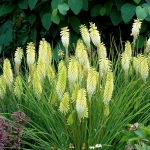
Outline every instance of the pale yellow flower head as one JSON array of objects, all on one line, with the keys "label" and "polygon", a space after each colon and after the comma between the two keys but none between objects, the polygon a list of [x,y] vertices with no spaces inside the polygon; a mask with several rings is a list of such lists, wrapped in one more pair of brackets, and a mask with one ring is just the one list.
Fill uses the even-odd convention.
[{"label": "pale yellow flower head", "polygon": [[144,56],[142,54],[138,54],[137,57],[137,62],[138,72],[141,73],[141,66]]},{"label": "pale yellow flower head", "polygon": [[140,73],[144,82],[146,82],[147,76],[148,78],[148,73],[149,71],[147,58],[144,56],[142,62],[141,60],[141,64]]},{"label": "pale yellow flower head", "polygon": [[79,63],[78,68],[78,81],[80,85],[81,85],[83,77],[83,72],[82,67]]},{"label": "pale yellow flower head", "polygon": [[[80,42],[80,40],[77,44],[76,51],[76,56],[80,64],[82,65],[87,61],[88,57],[88,55],[85,47],[83,43],[84,42]],[[78,43],[79,43],[79,44],[78,45]]]},{"label": "pale yellow flower head", "polygon": [[39,76],[37,71],[35,71],[33,77],[33,90],[37,98],[40,99],[42,92],[42,87]]},{"label": "pale yellow flower head", "polygon": [[82,40],[80,38],[77,42],[76,50],[75,51],[75,55],[78,60],[78,53],[83,49],[85,49],[85,47]]},{"label": "pale yellow flower head", "polygon": [[139,63],[137,58],[135,57],[133,57],[133,67],[136,71],[136,74],[138,74],[139,68]]},{"label": "pale yellow flower head", "polygon": [[89,46],[90,48],[90,35],[88,30],[86,26],[85,25],[81,25],[80,28],[80,32],[84,41],[88,48]]},{"label": "pale yellow flower head", "polygon": [[47,64],[47,52],[48,44],[46,40],[44,39],[46,38],[42,38],[41,42],[40,40],[39,49],[39,57],[37,58],[43,58],[43,59]]},{"label": "pale yellow flower head", "polygon": [[16,96],[20,99],[23,92],[23,88],[21,78],[20,76],[17,76],[14,84],[14,92]]},{"label": "pale yellow flower head", "polygon": [[79,89],[79,84],[77,84],[76,83],[75,88],[72,95],[71,100],[72,98],[72,103],[76,101],[77,99],[77,97]]},{"label": "pale yellow flower head", "polygon": [[100,45],[100,37],[99,30],[98,32],[96,25],[95,27],[95,23],[90,22],[90,27],[89,32],[90,30],[90,36],[94,45],[97,47],[101,46]]},{"label": "pale yellow flower head", "polygon": [[97,77],[97,73],[94,68],[92,68],[88,71],[87,84],[87,93],[88,93],[90,98],[91,98],[96,89]]},{"label": "pale yellow flower head", "polygon": [[69,106],[69,93],[67,92],[65,93],[64,94],[60,103],[60,107],[59,108],[60,112],[66,115],[67,112],[68,114]]},{"label": "pale yellow flower head", "polygon": [[62,43],[66,50],[67,48],[68,50],[69,40],[69,31],[68,27],[64,27],[60,29],[62,30],[60,33]]},{"label": "pale yellow flower head", "polygon": [[131,60],[132,54],[132,50],[131,45],[129,41],[128,40],[125,44],[125,52],[128,56],[129,60]]},{"label": "pale yellow flower head", "polygon": [[37,69],[36,63],[34,63],[33,66],[32,70],[32,74],[29,74],[28,81],[28,83],[32,82],[32,79],[30,78],[33,78],[34,73]]},{"label": "pale yellow flower head", "polygon": [[78,61],[74,58],[76,57],[72,57],[69,62],[68,71],[68,79],[71,85],[72,84],[73,84],[77,81],[78,77]]},{"label": "pale yellow flower head", "polygon": [[58,65],[58,73],[59,73],[65,64],[63,60],[61,60]]},{"label": "pale yellow flower head", "polygon": [[72,124],[74,119],[73,116],[75,114],[75,110],[73,110],[71,114],[69,116],[67,120],[68,124],[71,125]]},{"label": "pale yellow flower head", "polygon": [[23,56],[23,49],[20,47],[19,47],[16,49],[15,56],[14,60],[16,64],[20,65],[21,64],[21,60]]},{"label": "pale yellow flower head", "polygon": [[90,64],[88,58],[87,58],[83,65],[83,71],[85,71],[87,73],[90,69]]},{"label": "pale yellow flower head", "polygon": [[9,60],[7,59],[4,60],[3,69],[3,73],[6,83],[7,86],[8,84],[10,91],[12,86],[13,80],[13,73],[11,68],[11,64]]},{"label": "pale yellow flower head", "polygon": [[82,65],[87,61],[88,57],[87,52],[84,50],[80,51],[80,52],[78,56],[80,57],[78,57],[79,59],[79,63]]},{"label": "pale yellow flower head", "polygon": [[30,42],[30,44],[29,42],[26,49],[27,57],[27,62],[28,66],[32,66],[34,64],[35,60],[35,47],[33,43],[34,42]]},{"label": "pale yellow flower head", "polygon": [[85,119],[83,118],[88,118],[88,106],[86,105],[84,110],[82,118]]},{"label": "pale yellow flower head", "polygon": [[58,75],[58,79],[56,87],[56,91],[58,95],[59,99],[61,99],[63,95],[63,94],[65,91],[66,86],[67,74],[67,70],[65,66],[63,66],[59,74]]},{"label": "pale yellow flower head", "polygon": [[133,23],[131,36],[135,36],[134,37],[136,40],[138,36],[141,28],[141,24],[142,24],[141,20],[137,18],[138,19],[133,21],[135,22]]},{"label": "pale yellow flower head", "polygon": [[122,61],[122,66],[125,72],[128,72],[129,68],[130,60],[127,54],[128,53],[123,52],[125,53],[122,53],[122,59],[121,63]]},{"label": "pale yellow flower head", "polygon": [[0,78],[0,98],[4,99],[3,98],[6,92],[6,83],[4,77],[4,75],[1,75]]},{"label": "pale yellow flower head", "polygon": [[45,79],[46,73],[46,64],[43,58],[41,57],[42,58],[38,58],[37,67],[37,72],[41,81],[43,81],[44,77]]},{"label": "pale yellow flower head", "polygon": [[98,47],[98,56],[101,57],[105,57],[106,58],[107,57],[107,53],[106,48],[104,43],[103,42],[99,44],[101,45]]},{"label": "pale yellow flower head", "polygon": [[51,47],[50,43],[47,42],[47,62],[50,66],[51,65],[52,59],[52,54]]},{"label": "pale yellow flower head", "polygon": [[55,76],[55,73],[53,69],[50,65],[48,65],[47,70],[47,75],[50,81],[54,80]]},{"label": "pale yellow flower head", "polygon": [[80,122],[81,122],[81,117],[82,119],[85,110],[86,104],[87,103],[86,100],[86,91],[83,87],[83,89],[80,89],[78,93],[76,104],[76,111],[77,111]]},{"label": "pale yellow flower head", "polygon": [[114,87],[113,79],[113,75],[112,71],[109,71],[107,74],[106,82],[104,91],[103,100],[105,106],[108,105],[110,100],[111,100]]},{"label": "pale yellow flower head", "polygon": [[109,59],[105,57],[101,57],[99,61],[99,65],[100,75],[102,77],[106,75],[109,70],[111,66],[111,64],[110,60],[107,60]]}]

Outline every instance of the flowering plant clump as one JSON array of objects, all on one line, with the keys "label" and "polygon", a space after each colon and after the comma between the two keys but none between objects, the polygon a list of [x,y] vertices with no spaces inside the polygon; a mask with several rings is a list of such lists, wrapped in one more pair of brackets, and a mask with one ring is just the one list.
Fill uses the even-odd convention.
[{"label": "flowering plant clump", "polygon": [[[27,44],[25,64],[25,72],[21,73],[20,66],[23,54],[22,48],[18,47],[15,56],[15,69],[12,69],[10,61],[6,58],[3,65],[3,73],[0,77],[0,103],[6,115],[19,108],[20,110],[12,115],[13,122],[7,123],[3,117],[0,122],[2,128],[0,128],[1,147],[10,146],[14,148],[23,147],[21,143],[26,132],[31,140],[36,142],[34,144],[26,142],[33,149],[74,149],[78,150],[87,149],[101,149],[101,147],[106,150],[113,149],[124,149],[125,145],[121,144],[117,135],[124,127],[125,123],[135,121],[137,118],[145,123],[150,119],[149,112],[150,87],[149,74],[150,59],[149,46],[149,39],[147,43],[146,53],[138,54],[134,52],[135,41],[138,37],[141,26],[141,22],[138,18],[133,25],[132,34],[134,38],[133,47],[128,40],[124,46],[121,53],[117,51],[117,57],[113,55],[115,50],[110,49],[109,54],[104,42],[101,38],[97,27],[94,23],[90,23],[90,30],[84,25],[79,26],[82,39],[77,39],[77,43],[74,43],[75,56],[70,56],[74,54],[69,52],[70,48],[69,43],[72,33],[68,27],[61,28],[60,36],[62,44],[58,49],[53,50],[50,43],[43,38],[39,43],[39,50],[36,55],[35,43],[31,42]],[[31,119],[31,130],[28,129],[23,131],[23,126],[30,120],[21,111],[25,112]],[[59,55],[57,60],[53,59],[52,55]],[[15,71],[16,77],[13,76],[13,71]],[[65,48],[64,54],[61,48]],[[65,53],[65,59],[63,56]]]}]

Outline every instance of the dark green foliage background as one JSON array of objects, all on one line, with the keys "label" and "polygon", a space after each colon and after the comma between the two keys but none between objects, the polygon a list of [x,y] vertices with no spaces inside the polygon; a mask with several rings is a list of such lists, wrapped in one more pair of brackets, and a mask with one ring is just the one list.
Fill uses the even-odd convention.
[{"label": "dark green foliage background", "polygon": [[142,48],[143,44],[150,35],[149,23],[150,19],[150,13],[149,9],[150,5],[150,0],[107,0],[103,1],[95,0],[35,0],[1,0],[0,3],[0,53],[1,57],[3,51],[6,57],[6,55],[14,54],[14,52],[17,46],[22,46],[25,51],[26,43],[32,41],[36,43],[38,50],[38,45],[40,40],[44,37],[47,41],[51,43],[53,49],[53,53],[55,60],[58,60],[57,55],[57,50],[60,49],[64,50],[60,40],[60,31],[62,27],[69,26],[70,32],[70,42],[69,51],[73,51],[73,43],[77,44],[76,43],[77,39],[81,37],[79,30],[79,26],[82,24],[86,24],[89,29],[89,22],[94,22],[98,28],[101,34],[101,40],[106,44],[108,51],[110,46],[110,36],[115,38],[117,44],[119,44],[121,36],[123,41],[130,40],[132,43],[131,30],[133,21],[138,17],[138,18],[143,20],[141,31],[138,44],[137,43],[138,48]]}]

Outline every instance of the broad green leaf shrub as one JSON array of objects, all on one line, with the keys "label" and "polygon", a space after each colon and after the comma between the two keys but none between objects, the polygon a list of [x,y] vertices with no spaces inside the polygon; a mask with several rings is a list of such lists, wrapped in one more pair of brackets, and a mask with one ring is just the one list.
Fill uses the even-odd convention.
[{"label": "broad green leaf shrub", "polygon": [[[80,27],[82,38],[80,37],[77,42],[75,47],[75,54],[71,56],[68,52],[70,33],[69,27],[65,27],[61,29],[61,39],[59,42],[65,47],[66,51],[58,50],[56,54],[58,58],[57,71],[54,65],[54,59],[52,56],[52,49],[50,44],[43,37],[39,44],[37,53],[35,50],[35,46],[33,42],[29,42],[26,47],[26,52],[24,56],[27,55],[24,62],[25,74],[22,73],[21,66],[23,55],[23,50],[20,46],[16,49],[14,61],[13,63],[15,68],[14,70],[10,69],[12,65],[7,57],[3,63],[3,73],[0,77],[0,105],[3,115],[7,117],[7,114],[19,110],[23,111],[31,119],[30,128],[24,129],[24,133],[28,135],[28,141],[23,142],[32,149],[37,149],[41,150],[46,149],[68,149],[72,147],[78,150],[83,149],[91,149],[92,147],[107,150],[122,150],[125,148],[126,142],[119,142],[122,138],[122,131],[124,131],[124,126],[129,123],[138,122],[142,124],[149,124],[150,114],[150,105],[149,101],[150,97],[150,77],[149,73],[150,57],[150,38],[147,43],[146,50],[144,53],[136,53],[135,48],[135,42],[119,43],[123,46],[121,50],[116,44],[117,57],[113,52],[113,49],[110,50],[111,57],[108,57],[105,45],[100,39],[99,32],[95,24],[90,21],[90,29],[83,25]],[[138,32],[142,22],[138,19],[134,21],[133,26]],[[139,36],[137,32],[132,32],[134,39]],[[90,44],[93,43],[97,49],[97,54]],[[89,35],[92,41],[88,40]]]},{"label": "broad green leaf shrub", "polygon": [[[136,127],[133,123],[133,125],[129,124],[125,125],[128,126],[128,129],[121,132],[120,134],[122,137],[121,142],[126,141],[129,148],[130,145],[130,147],[132,146],[133,148],[137,148],[139,150],[149,150],[150,148],[150,125],[146,126],[148,127],[144,126],[144,124],[140,124]],[[134,123],[137,124],[139,123]]]},{"label": "broad green leaf shrub", "polygon": [[[129,34],[131,30],[131,20],[138,18],[143,20],[141,32],[142,33],[141,38],[138,39],[139,43],[137,48],[143,48],[143,36],[150,37],[150,32],[148,27],[150,19],[150,0],[131,0],[133,1],[125,0],[109,0],[105,1],[91,0],[51,0],[53,1],[47,0],[1,0],[0,5],[0,53],[1,55],[4,50],[6,55],[15,52],[14,46],[24,46],[27,42],[31,41],[35,42],[38,47],[38,42],[42,37],[46,38],[49,42],[53,42],[54,54],[56,53],[59,43],[59,32],[63,26],[68,26],[72,29],[70,33],[71,35],[70,42],[69,51],[74,51],[73,47],[73,43],[76,43],[78,38],[80,37],[79,32],[79,28],[80,24],[84,24],[88,25],[88,22],[94,21],[98,27],[99,31],[103,33],[102,37],[108,48],[111,48],[110,42],[110,38],[108,35],[116,36],[115,37],[117,44],[119,44],[121,36],[123,40],[127,38],[131,41]],[[57,61],[57,56],[55,55],[54,56]],[[62,47],[60,44],[60,50]]]}]

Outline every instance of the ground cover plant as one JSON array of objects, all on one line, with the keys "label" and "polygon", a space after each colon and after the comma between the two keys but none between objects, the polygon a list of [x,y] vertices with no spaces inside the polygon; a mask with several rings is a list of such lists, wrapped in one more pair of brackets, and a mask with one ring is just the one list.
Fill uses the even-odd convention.
[{"label": "ground cover plant", "polygon": [[[19,110],[27,115],[31,120],[30,125],[22,131],[28,135],[28,139],[23,143],[31,149],[74,149],[78,150],[83,149],[98,149],[111,150],[116,149],[120,150],[125,148],[126,142],[120,141],[122,138],[121,133],[125,128],[126,124],[138,122],[144,125],[149,124],[149,110],[150,106],[149,101],[150,94],[149,87],[149,70],[150,60],[149,56],[150,40],[147,41],[146,46],[143,53],[138,53],[135,47],[135,41],[138,37],[141,26],[141,20],[137,19],[133,24],[131,36],[133,36],[133,43],[121,41],[119,46],[113,41],[112,46],[116,49],[117,53],[115,56],[111,47],[109,54],[108,53],[95,24],[91,22],[89,31],[85,25],[81,25],[80,28],[81,37],[74,46],[74,53],[72,54],[68,53],[69,39],[69,31],[68,27],[63,27],[60,33],[62,43],[65,49],[65,54],[58,46],[57,53],[57,57],[58,63],[55,67],[51,46],[44,38],[40,42],[38,54],[35,53],[35,46],[33,42],[28,43],[26,49],[26,55],[23,54],[23,50],[20,46],[16,49],[14,61],[11,64],[9,59],[4,59],[3,66],[2,65],[3,73],[0,78],[0,105],[2,108],[2,114],[9,119],[10,118],[6,115]],[[23,66],[25,71],[22,70],[21,63],[23,56],[24,60]],[[13,71],[11,68],[12,64],[15,66]]]},{"label": "ground cover plant", "polygon": [[27,123],[28,122],[30,121],[30,118],[26,117],[26,116],[23,112],[19,111],[15,112],[13,112],[15,113],[11,115],[11,118],[14,120],[12,121],[7,122],[4,118],[4,116],[2,117],[0,117],[0,148],[1,150],[5,147],[6,150],[10,148],[13,149],[21,149],[25,146],[23,145],[21,145],[21,141],[28,136],[23,133],[23,128]]}]

